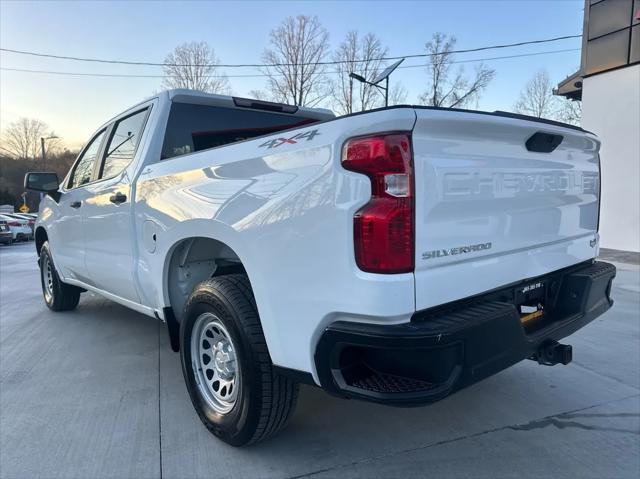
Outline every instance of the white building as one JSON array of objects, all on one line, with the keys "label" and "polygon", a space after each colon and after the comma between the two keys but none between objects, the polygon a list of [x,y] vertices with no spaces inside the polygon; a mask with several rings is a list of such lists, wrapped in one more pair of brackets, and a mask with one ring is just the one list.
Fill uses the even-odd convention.
[{"label": "white building", "polygon": [[581,69],[559,84],[555,93],[575,100],[582,100],[582,128],[596,134],[603,143],[600,154],[602,171],[600,232],[602,247],[627,251],[640,252],[640,0],[585,0]]}]

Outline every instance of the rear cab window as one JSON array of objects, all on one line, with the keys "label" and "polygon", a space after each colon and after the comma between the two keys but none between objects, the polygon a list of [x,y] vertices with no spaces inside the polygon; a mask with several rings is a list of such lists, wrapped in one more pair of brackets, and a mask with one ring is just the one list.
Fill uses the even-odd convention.
[{"label": "rear cab window", "polygon": [[163,145],[161,159],[167,159],[264,135],[317,122],[318,120],[290,114],[239,108],[231,108],[207,105],[174,102],[171,107]]},{"label": "rear cab window", "polygon": [[126,168],[133,159],[142,134],[149,109],[146,108],[117,121],[114,126],[108,143],[105,149],[104,159],[98,179],[106,179],[114,177]]}]

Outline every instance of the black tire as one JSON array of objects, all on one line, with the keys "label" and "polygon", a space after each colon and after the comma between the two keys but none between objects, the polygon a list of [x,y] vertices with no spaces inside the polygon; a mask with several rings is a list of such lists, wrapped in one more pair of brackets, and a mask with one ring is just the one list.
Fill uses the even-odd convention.
[{"label": "black tire", "polygon": [[[180,326],[180,353],[185,382],[193,404],[201,420],[211,433],[232,446],[243,446],[263,440],[279,431],[289,420],[295,408],[299,387],[297,383],[276,373],[271,362],[250,284],[246,274],[232,274],[214,278],[197,285],[188,299],[185,308],[185,314]],[[240,379],[236,400],[231,410],[223,414],[216,411],[205,399],[197,384],[192,359],[192,335],[196,321],[203,313],[213,313],[226,329],[235,347]]]},{"label": "black tire", "polygon": [[[73,310],[77,307],[80,297],[81,289],[75,286],[66,284],[61,281],[55,268],[52,258],[48,241],[45,241],[40,250],[39,263],[41,273],[40,276],[43,295],[46,305],[52,310],[57,312]],[[46,271],[43,269],[47,267],[47,262],[51,268],[51,289],[50,294],[47,294],[47,288],[45,284]]]}]

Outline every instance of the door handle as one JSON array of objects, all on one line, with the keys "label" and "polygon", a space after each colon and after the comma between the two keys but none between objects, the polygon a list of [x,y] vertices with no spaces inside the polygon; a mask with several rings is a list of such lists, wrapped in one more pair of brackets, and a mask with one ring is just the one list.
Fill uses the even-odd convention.
[{"label": "door handle", "polygon": [[81,207],[81,201],[74,201],[69,204],[69,206],[72,208],[77,209]]},{"label": "door handle", "polygon": [[110,202],[111,202],[115,204],[119,204],[123,203],[127,201],[127,197],[124,193],[117,192],[109,198]]}]

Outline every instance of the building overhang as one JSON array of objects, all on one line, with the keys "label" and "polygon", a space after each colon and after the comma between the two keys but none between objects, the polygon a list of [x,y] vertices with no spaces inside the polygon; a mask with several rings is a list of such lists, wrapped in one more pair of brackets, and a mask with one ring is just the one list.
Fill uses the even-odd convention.
[{"label": "building overhang", "polygon": [[571,100],[582,100],[582,94],[583,74],[581,70],[580,70],[561,81],[553,91],[553,95],[563,96]]}]

